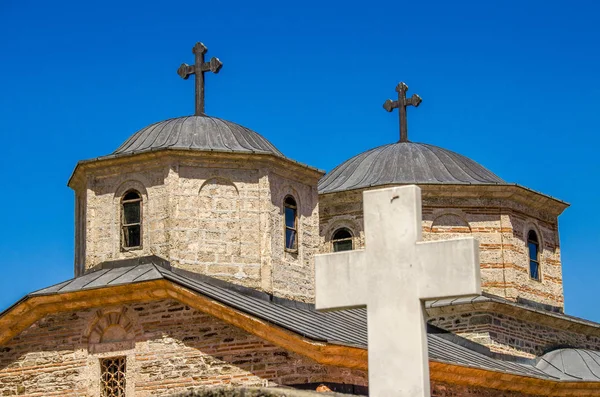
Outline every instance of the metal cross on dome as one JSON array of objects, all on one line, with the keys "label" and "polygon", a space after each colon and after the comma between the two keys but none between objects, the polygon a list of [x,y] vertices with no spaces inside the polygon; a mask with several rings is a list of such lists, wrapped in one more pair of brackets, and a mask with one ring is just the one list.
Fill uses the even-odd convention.
[{"label": "metal cross on dome", "polygon": [[205,86],[204,79],[204,73],[210,71],[217,74],[223,65],[219,59],[215,57],[211,58],[209,62],[205,62],[204,56],[208,49],[203,43],[197,42],[191,51],[195,54],[195,64],[191,66],[183,62],[177,71],[177,72],[183,79],[187,79],[191,74],[195,74],[195,115],[198,116],[204,114],[204,90]]},{"label": "metal cross on dome", "polygon": [[383,106],[388,112],[392,112],[393,109],[397,108],[399,109],[400,131],[400,142],[408,142],[407,125],[407,120],[406,107],[411,105],[417,107],[418,107],[422,100],[417,94],[413,94],[411,98],[406,98],[406,93],[408,90],[408,86],[404,82],[400,82],[395,89],[398,93],[398,98],[395,102],[390,99],[386,100]]}]

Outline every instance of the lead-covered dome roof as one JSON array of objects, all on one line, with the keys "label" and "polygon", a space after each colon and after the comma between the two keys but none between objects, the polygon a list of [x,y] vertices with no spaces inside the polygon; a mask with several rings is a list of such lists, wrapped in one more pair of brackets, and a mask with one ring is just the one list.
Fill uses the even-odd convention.
[{"label": "lead-covered dome roof", "polygon": [[502,179],[478,163],[460,154],[433,145],[409,142],[397,142],[372,149],[358,155],[346,161],[325,175],[319,182],[319,193],[327,193],[392,184],[505,184]]},{"label": "lead-covered dome roof", "polygon": [[562,380],[571,380],[600,381],[600,352],[586,349],[568,348],[563,348],[552,351],[542,356],[537,363],[536,367],[549,374]]},{"label": "lead-covered dome roof", "polygon": [[235,123],[217,118],[202,115],[200,116],[189,116],[170,119],[152,124],[140,130],[134,134],[117,149],[113,153],[113,155],[131,154],[164,149],[174,149],[211,151],[271,154],[282,157],[284,156],[277,148],[261,135],[247,128]]}]

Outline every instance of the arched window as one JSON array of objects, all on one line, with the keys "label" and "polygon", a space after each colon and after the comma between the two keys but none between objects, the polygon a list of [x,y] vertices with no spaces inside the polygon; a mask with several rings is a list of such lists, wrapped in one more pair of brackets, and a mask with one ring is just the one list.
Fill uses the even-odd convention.
[{"label": "arched window", "polygon": [[296,202],[293,197],[287,196],[284,201],[285,230],[285,249],[294,251],[297,250],[297,207]]},{"label": "arched window", "polygon": [[340,228],[334,232],[332,237],[333,251],[336,252],[351,250],[353,249],[353,245],[352,234],[348,229],[344,228]]},{"label": "arched window", "polygon": [[535,231],[530,230],[528,234],[528,247],[529,255],[530,273],[530,277],[535,280],[540,281],[539,248],[539,242],[538,237]]},{"label": "arched window", "polygon": [[128,249],[141,248],[142,242],[142,196],[136,191],[133,190],[126,192],[122,199],[121,227],[122,231],[121,245],[123,249]]}]

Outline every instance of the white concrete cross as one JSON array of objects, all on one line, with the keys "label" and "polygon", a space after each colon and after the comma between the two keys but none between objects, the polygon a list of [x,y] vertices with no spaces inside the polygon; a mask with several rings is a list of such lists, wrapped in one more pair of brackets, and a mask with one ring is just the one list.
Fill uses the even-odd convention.
[{"label": "white concrete cross", "polygon": [[412,185],[363,192],[364,222],[366,250],[347,251],[316,256],[316,308],[320,310],[343,309],[367,306],[368,321],[368,364],[370,397],[408,396],[413,397],[430,396],[429,366],[424,301],[432,299],[476,295],[481,293],[478,242],[473,238],[455,239],[446,241],[422,242],[421,188]]}]

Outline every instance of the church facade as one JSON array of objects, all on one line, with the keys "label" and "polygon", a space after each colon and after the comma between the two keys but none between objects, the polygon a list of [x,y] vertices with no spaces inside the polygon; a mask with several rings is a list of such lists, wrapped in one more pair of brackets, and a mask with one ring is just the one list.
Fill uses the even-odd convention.
[{"label": "church facade", "polygon": [[323,314],[314,310],[314,258],[317,254],[365,248],[362,192],[383,187],[416,184],[423,194],[423,237],[431,241],[473,235],[479,242],[483,295],[475,297],[425,302],[429,325],[430,368],[433,396],[600,396],[600,324],[564,315],[558,217],[569,205],[559,200],[502,179],[476,162],[444,148],[409,141],[406,129],[406,106],[420,104],[419,97],[407,98],[400,84],[398,101],[387,103],[387,111],[397,107],[401,114],[401,141],[363,152],[327,173],[287,158],[265,138],[244,126],[203,114],[204,72],[220,70],[220,60],[204,62],[205,46],[195,46],[196,65],[180,67],[182,78],[194,73],[198,82],[196,115],[162,121],[139,130],[111,154],[78,163],[68,183],[75,193],[75,278],[28,295],[0,314],[0,395],[47,396],[159,396],[216,385],[241,386],[284,386],[314,390],[323,383],[332,390],[361,395],[368,394],[366,312],[363,308]]}]

